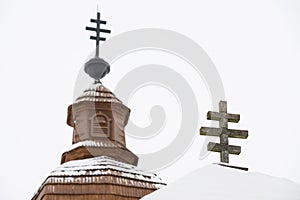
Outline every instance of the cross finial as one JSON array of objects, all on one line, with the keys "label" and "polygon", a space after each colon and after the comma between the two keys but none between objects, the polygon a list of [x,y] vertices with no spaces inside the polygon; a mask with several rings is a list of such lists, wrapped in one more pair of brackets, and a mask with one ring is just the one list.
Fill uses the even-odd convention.
[{"label": "cross finial", "polygon": [[210,142],[209,143],[207,147],[208,151],[220,152],[220,158],[221,162],[225,163],[229,163],[229,154],[234,154],[239,155],[241,151],[241,147],[239,146],[229,145],[228,138],[235,138],[246,139],[248,136],[248,131],[244,130],[240,130],[228,129],[228,122],[231,122],[238,123],[240,119],[240,115],[236,114],[231,114],[227,113],[227,102],[225,101],[220,101],[219,104],[219,112],[215,112],[209,111],[207,114],[207,119],[210,120],[214,120],[219,121],[219,128],[201,127],[200,131],[200,135],[213,136],[221,137],[220,138],[220,143],[216,143]]},{"label": "cross finial", "polygon": [[92,40],[96,40],[96,53],[95,57],[99,57],[99,47],[100,41],[104,41],[107,39],[104,37],[100,37],[100,33],[111,33],[111,31],[107,29],[102,29],[100,28],[100,24],[106,24],[106,21],[101,20],[100,17],[100,12],[98,12],[98,5],[97,7],[97,19],[91,19],[90,22],[96,23],[96,28],[90,27],[86,27],[86,30],[93,31],[97,32],[96,33],[96,36],[90,36],[91,41]]},{"label": "cross finial", "polygon": [[96,28],[90,27],[86,27],[86,30],[92,31],[96,31],[96,36],[90,36],[90,39],[96,41],[96,52],[95,57],[89,60],[85,65],[84,69],[87,74],[95,80],[94,82],[95,84],[100,83],[101,83],[100,79],[101,79],[107,74],[110,72],[110,65],[104,59],[100,58],[99,57],[99,47],[100,41],[104,41],[107,39],[104,37],[100,37],[100,33],[111,33],[111,31],[106,29],[102,29],[100,28],[100,24],[106,24],[106,21],[101,20],[100,17],[100,11],[99,13],[97,9],[97,19],[93,19],[89,20],[93,23],[96,23]]}]

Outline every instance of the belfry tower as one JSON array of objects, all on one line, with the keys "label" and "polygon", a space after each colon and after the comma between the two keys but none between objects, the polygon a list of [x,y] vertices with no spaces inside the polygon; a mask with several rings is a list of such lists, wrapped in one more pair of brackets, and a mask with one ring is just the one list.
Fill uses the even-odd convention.
[{"label": "belfry tower", "polygon": [[138,157],[129,150],[126,147],[124,128],[126,125],[129,117],[130,109],[125,106],[120,100],[115,97],[115,95],[100,83],[96,83],[88,89],[79,97],[78,97],[74,103],[68,107],[68,113],[67,124],[73,128],[73,144],[71,148],[62,155],[61,164],[71,160],[75,160],[87,158],[91,158],[97,156],[109,156],[119,161],[133,165],[137,165],[138,161]]},{"label": "belfry tower", "polygon": [[110,67],[108,63],[99,57],[99,41],[105,41],[105,37],[100,37],[100,33],[110,33],[110,30],[100,28],[100,24],[106,24],[106,21],[100,20],[100,13],[97,13],[97,19],[91,19],[91,22],[96,24],[96,28],[86,27],[87,30],[96,31],[96,36],[89,37],[96,42],[96,52],[95,57],[89,60],[85,65],[85,72],[95,80],[93,85],[84,91],[82,95],[77,98],[73,104],[68,107],[67,124],[73,128],[73,133],[72,146],[64,152],[61,158],[61,165],[51,172],[35,194],[32,200],[80,200],[84,199],[99,200],[130,200],[139,199],[165,185],[156,174],[140,170],[136,167],[138,163],[138,157],[126,147],[125,134],[124,129],[129,119],[130,109],[123,104],[112,92],[102,85],[101,80],[110,71]]}]

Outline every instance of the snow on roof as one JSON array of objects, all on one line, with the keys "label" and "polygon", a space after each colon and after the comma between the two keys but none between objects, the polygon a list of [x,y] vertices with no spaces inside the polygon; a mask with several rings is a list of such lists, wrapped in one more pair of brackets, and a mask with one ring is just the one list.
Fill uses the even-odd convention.
[{"label": "snow on roof", "polygon": [[76,103],[84,101],[101,102],[107,102],[122,103],[111,91],[101,84],[99,83],[95,84],[94,84],[89,88],[84,91],[83,94],[76,99],[75,102]]},{"label": "snow on roof", "polygon": [[158,189],[166,185],[155,173],[147,172],[143,171],[132,165],[120,162],[110,157],[104,156],[79,160],[75,160],[67,162],[59,166],[54,170],[50,174],[47,178],[35,193],[34,196],[36,196],[42,189],[45,185],[50,184],[79,184],[102,183],[114,183],[120,185],[124,185],[130,187],[140,187],[152,189]]},{"label": "snow on roof", "polygon": [[278,178],[255,172],[248,172],[216,165],[210,165],[197,170],[159,190],[156,191],[142,198],[142,200],[183,200],[181,199],[198,200],[200,199],[211,200],[227,199],[234,200],[300,200],[300,185],[286,179]]},{"label": "snow on roof", "polygon": [[91,176],[112,175],[127,178],[140,181],[149,182],[155,184],[159,189],[163,185],[165,185],[159,177],[154,173],[149,172],[145,172],[132,165],[120,162],[110,157],[104,156],[79,160],[70,161],[63,164],[58,167],[50,173],[49,177],[66,177],[87,176]]},{"label": "snow on roof", "polygon": [[79,142],[78,142],[72,145],[66,150],[67,152],[77,148],[80,147],[113,147],[124,148],[123,146],[117,143],[114,143],[108,140],[104,141],[106,140],[100,141],[87,140]]}]

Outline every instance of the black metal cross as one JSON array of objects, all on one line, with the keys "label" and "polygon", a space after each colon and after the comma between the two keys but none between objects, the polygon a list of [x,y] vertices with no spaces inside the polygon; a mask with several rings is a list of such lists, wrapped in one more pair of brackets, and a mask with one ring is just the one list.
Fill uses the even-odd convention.
[{"label": "black metal cross", "polygon": [[90,36],[91,41],[92,40],[96,40],[96,57],[99,57],[99,45],[100,41],[104,41],[107,39],[103,37],[100,37],[100,33],[111,33],[111,30],[103,29],[100,28],[100,24],[106,24],[106,21],[100,20],[100,14],[101,13],[97,12],[97,19],[91,19],[90,22],[96,23],[96,28],[90,27],[86,27],[86,30],[93,31],[97,32],[96,33],[96,36]]},{"label": "black metal cross", "polygon": [[227,113],[227,102],[225,101],[220,101],[219,104],[219,112],[215,112],[209,111],[207,114],[207,119],[210,120],[214,120],[219,121],[219,128],[201,127],[200,131],[200,135],[213,136],[221,137],[220,138],[220,144],[211,142],[210,141],[207,147],[208,151],[220,152],[220,156],[221,162],[225,163],[229,163],[229,154],[234,154],[239,155],[241,152],[241,146],[229,145],[228,138],[233,138],[246,139],[248,136],[248,131],[246,130],[240,130],[228,129],[228,122],[231,122],[238,123],[240,119],[240,115],[236,114],[231,114]]}]

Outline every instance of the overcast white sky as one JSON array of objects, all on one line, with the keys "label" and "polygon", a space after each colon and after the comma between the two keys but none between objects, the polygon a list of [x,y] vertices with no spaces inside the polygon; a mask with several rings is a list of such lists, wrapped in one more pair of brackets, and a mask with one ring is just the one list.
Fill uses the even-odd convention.
[{"label": "overcast white sky", "polygon": [[[242,145],[242,154],[238,156],[231,156],[232,163],[244,166],[249,166],[250,170],[290,179],[300,184],[300,134],[299,130],[300,96],[300,60],[299,56],[300,52],[300,1],[242,1],[238,0],[234,1],[188,1],[160,0],[144,1],[135,0],[119,1],[114,0],[100,1],[73,1],[1,0],[0,5],[0,82],[1,99],[0,107],[1,113],[0,118],[1,132],[0,199],[29,199],[51,170],[59,164],[61,155],[71,142],[72,130],[65,124],[67,107],[73,100],[73,91],[79,69],[94,47],[84,27],[89,24],[89,19],[95,16],[96,4],[100,4],[100,9],[108,23],[108,27],[113,30],[111,37],[130,30],[148,27],[168,29],[182,33],[196,42],[204,49],[213,61],[219,72],[223,82],[230,112],[241,114],[241,122],[231,127],[249,130],[250,138],[244,141],[236,140],[232,143]],[[218,161],[219,155],[211,154],[204,160],[198,160],[199,152],[204,138],[196,134],[195,141],[181,160],[159,173],[167,182],[173,181],[193,170],[207,164]],[[170,55],[160,55],[155,51],[148,54],[132,54],[119,60],[111,69],[106,85],[113,90],[119,79],[117,70],[122,68],[123,72],[133,66],[152,63],[159,64],[163,63],[176,64]],[[191,86],[201,101],[199,117],[199,126],[209,126],[210,122],[205,119],[206,112],[211,109],[211,101],[200,76]],[[148,123],[148,110],[143,110],[142,104],[135,103],[138,98],[134,96],[129,106],[132,110],[132,118],[137,124],[144,125]],[[174,103],[171,96],[160,89],[147,88],[153,95],[162,96],[164,104],[169,101]],[[131,138],[127,138],[129,147],[136,153],[146,151]],[[178,116],[175,108],[170,122]],[[135,95],[143,97],[146,93],[141,91]],[[171,141],[167,139],[161,141],[165,145]]]}]

